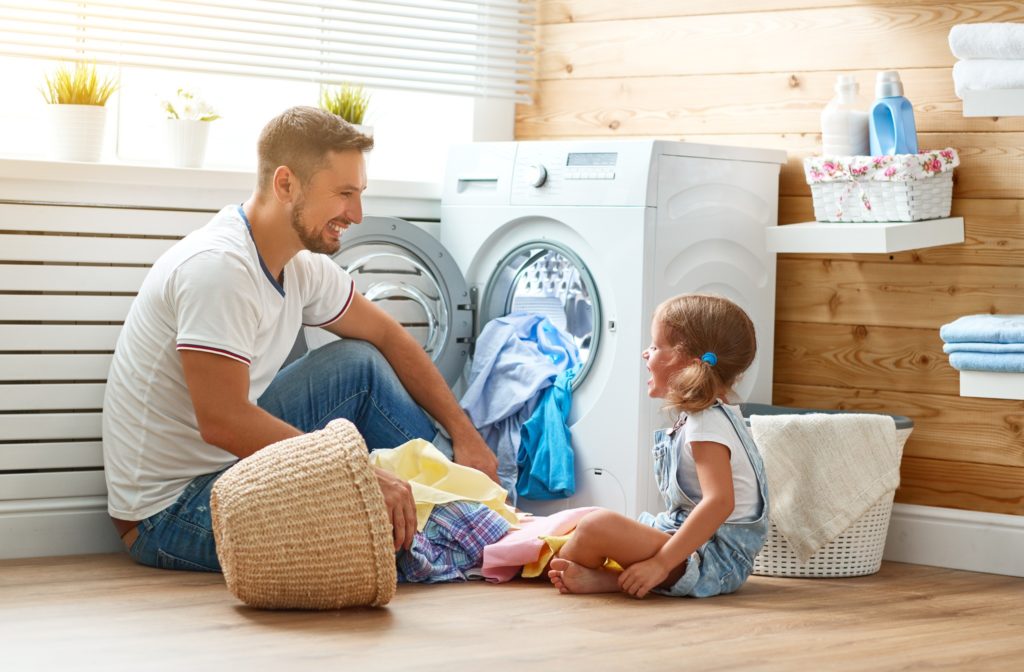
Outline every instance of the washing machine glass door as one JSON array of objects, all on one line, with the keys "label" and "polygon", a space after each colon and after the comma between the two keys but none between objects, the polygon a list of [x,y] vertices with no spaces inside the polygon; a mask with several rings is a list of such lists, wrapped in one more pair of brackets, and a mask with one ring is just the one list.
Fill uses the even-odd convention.
[{"label": "washing machine glass door", "polygon": [[523,311],[543,314],[557,327],[567,333],[578,347],[583,368],[573,381],[574,388],[584,381],[598,351],[602,316],[598,292],[590,271],[578,255],[563,245],[549,240],[538,240],[521,244],[507,254],[498,264],[486,286],[480,307],[480,328],[493,319],[510,313]]},{"label": "washing machine glass door", "polygon": [[344,235],[340,250],[332,258],[353,277],[357,289],[366,297],[398,320],[424,348],[450,385],[454,384],[462,372],[467,357],[472,330],[472,314],[466,282],[456,264],[438,240],[419,227],[398,218],[367,216],[360,225],[351,227]]}]

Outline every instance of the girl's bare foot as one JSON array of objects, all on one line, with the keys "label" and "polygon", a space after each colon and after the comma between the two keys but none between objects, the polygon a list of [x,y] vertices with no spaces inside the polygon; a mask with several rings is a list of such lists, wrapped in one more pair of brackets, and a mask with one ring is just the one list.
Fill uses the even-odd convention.
[{"label": "girl's bare foot", "polygon": [[561,593],[566,594],[602,593],[619,591],[617,573],[600,569],[592,569],[562,558],[556,558],[550,561],[548,576],[551,582]]}]

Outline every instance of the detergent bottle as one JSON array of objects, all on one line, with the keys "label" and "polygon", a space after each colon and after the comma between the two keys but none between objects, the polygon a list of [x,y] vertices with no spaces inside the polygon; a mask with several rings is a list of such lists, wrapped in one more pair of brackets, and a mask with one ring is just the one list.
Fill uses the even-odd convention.
[{"label": "detergent bottle", "polygon": [[915,122],[911,103],[903,95],[903,86],[897,71],[882,71],[877,74],[876,83],[876,101],[872,107],[869,119],[870,151],[872,156],[901,154],[913,154],[918,152]]},{"label": "detergent bottle", "polygon": [[859,86],[854,76],[845,74],[838,76],[835,86],[836,95],[827,105],[821,114],[822,140],[822,154],[834,156],[867,155],[869,147],[867,106],[859,98]]}]

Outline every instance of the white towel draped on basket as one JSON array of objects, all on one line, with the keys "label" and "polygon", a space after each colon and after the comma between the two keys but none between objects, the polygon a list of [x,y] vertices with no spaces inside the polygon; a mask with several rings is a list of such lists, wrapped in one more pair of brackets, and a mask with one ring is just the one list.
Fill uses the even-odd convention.
[{"label": "white towel draped on basket", "polygon": [[811,413],[798,415],[751,416],[752,435],[762,454],[771,498],[771,519],[793,549],[801,563],[805,562],[818,550],[835,539],[881,498],[899,485],[900,444],[896,440],[895,422],[890,416],[858,413],[842,414]]}]

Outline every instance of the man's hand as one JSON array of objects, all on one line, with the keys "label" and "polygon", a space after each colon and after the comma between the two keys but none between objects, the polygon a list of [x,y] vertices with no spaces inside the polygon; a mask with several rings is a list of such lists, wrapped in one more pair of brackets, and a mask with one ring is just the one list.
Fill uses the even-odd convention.
[{"label": "man's hand", "polygon": [[452,440],[454,457],[456,463],[482,471],[495,483],[499,483],[497,473],[498,460],[494,453],[480,435],[474,431],[472,434]]},{"label": "man's hand", "polygon": [[394,532],[395,551],[403,548],[408,550],[411,546],[417,526],[417,515],[411,487],[408,482],[385,470],[378,467],[374,467],[375,474],[385,501]]}]

